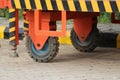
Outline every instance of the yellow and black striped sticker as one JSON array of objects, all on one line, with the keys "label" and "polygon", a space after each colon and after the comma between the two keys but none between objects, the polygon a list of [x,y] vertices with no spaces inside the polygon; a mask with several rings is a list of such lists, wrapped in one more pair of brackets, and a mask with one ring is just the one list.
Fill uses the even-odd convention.
[{"label": "yellow and black striped sticker", "polygon": [[24,32],[28,32],[29,23],[28,22],[25,18],[24,20]]},{"label": "yellow and black striped sticker", "polygon": [[[28,20],[26,20],[25,16],[24,18],[24,25],[23,23],[24,28],[24,32],[27,32],[28,34],[28,29],[29,25]],[[24,15],[26,15],[26,11],[24,9],[23,14]]]},{"label": "yellow and black striped sticker", "polygon": [[[12,33],[9,33],[9,27],[1,26],[0,27],[0,39],[9,39],[10,36],[8,36]],[[23,40],[24,35],[23,37],[24,34],[23,31],[23,28],[19,28],[19,40]]]},{"label": "yellow and black striped sticker", "polygon": [[120,0],[11,0],[12,6],[13,8],[20,9],[31,9],[46,10],[52,10],[59,11],[63,10],[70,11],[74,11],[89,12],[120,12]]},{"label": "yellow and black striped sticker", "polygon": [[15,40],[15,33],[16,35],[15,28],[15,9],[9,9],[9,37],[10,43],[11,45],[15,45],[16,41]]},{"label": "yellow and black striped sticker", "polygon": [[4,35],[5,27],[4,26],[0,26],[0,38],[3,39],[4,39]]}]

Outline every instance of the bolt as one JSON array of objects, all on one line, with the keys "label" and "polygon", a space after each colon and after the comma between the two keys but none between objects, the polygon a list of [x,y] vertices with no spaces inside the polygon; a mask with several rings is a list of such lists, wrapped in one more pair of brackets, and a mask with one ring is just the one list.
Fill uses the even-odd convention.
[{"label": "bolt", "polygon": [[83,39],[86,37],[82,36],[80,37]]},{"label": "bolt", "polygon": [[40,47],[40,45],[41,44],[37,43],[37,46]]}]

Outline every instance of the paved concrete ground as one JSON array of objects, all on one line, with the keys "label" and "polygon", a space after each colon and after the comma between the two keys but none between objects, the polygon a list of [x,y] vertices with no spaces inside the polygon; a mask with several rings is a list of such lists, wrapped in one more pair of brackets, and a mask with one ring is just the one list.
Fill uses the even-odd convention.
[{"label": "paved concrete ground", "polygon": [[33,61],[28,55],[26,51],[25,45],[24,41],[19,44],[18,50],[20,57],[18,58],[13,58],[9,57],[9,50],[8,41],[6,40],[0,40],[0,44],[3,46],[0,49],[0,80],[120,80],[120,49],[102,48],[98,48],[93,52],[88,54],[79,52],[69,45],[62,45],[61,44],[59,53],[57,56],[51,63],[38,63]]},{"label": "paved concrete ground", "polygon": [[[11,58],[9,55],[9,51],[10,51],[9,47],[8,43],[9,44],[7,40],[0,40],[0,43],[2,47],[0,49],[0,80],[120,80],[120,49],[104,48],[98,48],[93,52],[88,54],[79,52],[76,50],[70,45],[62,45],[60,46],[60,50],[56,58],[50,63],[40,63],[34,62],[28,55],[25,46],[25,42],[20,42],[20,45],[18,46],[19,58]],[[109,30],[114,32],[115,28],[118,31],[120,25],[108,24],[107,25],[99,24],[98,26],[100,30],[107,31]],[[0,24],[7,25],[6,20],[1,21]],[[116,27],[111,27],[114,26]]]}]

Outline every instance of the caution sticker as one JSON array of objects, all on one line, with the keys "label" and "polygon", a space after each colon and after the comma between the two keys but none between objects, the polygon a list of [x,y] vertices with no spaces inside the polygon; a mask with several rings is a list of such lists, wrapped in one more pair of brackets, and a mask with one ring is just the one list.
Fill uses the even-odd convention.
[{"label": "caution sticker", "polygon": [[4,32],[6,27],[4,26],[0,26],[0,38],[3,39],[4,39]]}]

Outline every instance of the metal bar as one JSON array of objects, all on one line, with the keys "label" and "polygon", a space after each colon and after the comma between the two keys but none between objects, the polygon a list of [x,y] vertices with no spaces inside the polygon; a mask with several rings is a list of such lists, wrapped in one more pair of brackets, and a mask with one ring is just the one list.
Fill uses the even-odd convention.
[{"label": "metal bar", "polygon": [[12,48],[10,49],[13,51],[11,55],[15,57],[18,57],[18,55],[16,51],[17,50],[17,46],[19,42],[18,33],[18,10],[16,9],[9,9],[9,36],[10,44]]}]

